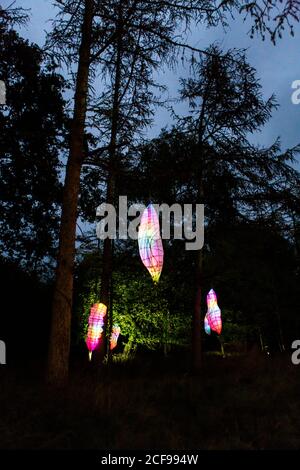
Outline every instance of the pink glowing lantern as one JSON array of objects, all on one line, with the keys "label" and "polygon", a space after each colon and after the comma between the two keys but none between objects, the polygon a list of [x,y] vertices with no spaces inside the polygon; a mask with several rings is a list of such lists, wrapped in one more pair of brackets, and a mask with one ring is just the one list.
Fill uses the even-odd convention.
[{"label": "pink glowing lantern", "polygon": [[120,327],[116,324],[114,325],[113,325],[111,337],[110,342],[110,350],[113,350],[117,345],[118,339],[121,331]]},{"label": "pink glowing lantern", "polygon": [[160,234],[160,227],[158,215],[153,205],[151,203],[144,211],[141,218],[138,235],[138,240],[140,256],[143,263],[148,270],[155,284],[158,282],[162,271],[164,254],[162,240]]},{"label": "pink glowing lantern", "polygon": [[217,297],[215,291],[212,289],[208,292],[207,297],[207,304],[208,310],[206,316],[208,324],[211,330],[215,332],[219,335],[221,334],[222,328],[221,310],[218,306],[217,301]]},{"label": "pink glowing lantern", "polygon": [[86,337],[86,342],[89,352],[89,358],[91,361],[93,351],[98,347],[100,343],[104,325],[105,317],[107,313],[107,307],[102,303],[95,303],[91,308],[89,317],[87,339]]}]

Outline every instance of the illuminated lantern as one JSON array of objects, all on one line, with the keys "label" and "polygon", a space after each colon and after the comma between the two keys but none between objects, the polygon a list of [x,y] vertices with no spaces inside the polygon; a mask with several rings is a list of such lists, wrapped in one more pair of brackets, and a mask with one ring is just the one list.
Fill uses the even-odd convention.
[{"label": "illuminated lantern", "polygon": [[114,325],[112,329],[112,332],[110,342],[110,350],[113,350],[117,345],[118,340],[121,330],[119,326],[118,325]]},{"label": "illuminated lantern", "polygon": [[138,240],[140,256],[143,263],[148,270],[155,284],[158,282],[162,271],[164,254],[160,231],[159,219],[156,210],[151,203],[144,211],[141,218],[138,235]]},{"label": "illuminated lantern", "polygon": [[219,335],[221,334],[222,328],[221,310],[218,306],[217,301],[217,297],[215,291],[212,289],[208,292],[207,297],[207,304],[208,310],[206,315],[208,324],[211,330],[215,332]]},{"label": "illuminated lantern", "polygon": [[212,288],[208,293],[206,298],[207,302],[208,312],[218,307],[217,301],[217,297],[215,292]]},{"label": "illuminated lantern", "polygon": [[96,303],[91,307],[88,324],[88,331],[87,335],[86,342],[89,352],[89,358],[91,361],[93,351],[97,348],[100,343],[101,337],[103,332],[104,322],[105,317],[107,313],[107,307],[102,303]]},{"label": "illuminated lantern", "polygon": [[205,315],[204,322],[204,328],[207,335],[210,335],[211,333],[211,329],[209,325],[208,318],[207,320],[207,315]]}]

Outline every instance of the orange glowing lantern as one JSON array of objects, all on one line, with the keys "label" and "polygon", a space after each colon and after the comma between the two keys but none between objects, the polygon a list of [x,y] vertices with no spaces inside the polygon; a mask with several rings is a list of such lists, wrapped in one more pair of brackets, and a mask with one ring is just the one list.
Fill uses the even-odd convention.
[{"label": "orange glowing lantern", "polygon": [[99,346],[101,339],[103,331],[104,324],[104,320],[107,313],[107,307],[102,303],[95,303],[91,308],[89,317],[87,339],[86,337],[86,342],[89,352],[89,358],[91,361],[93,351]]},{"label": "orange glowing lantern", "polygon": [[215,291],[212,289],[208,292],[207,297],[207,304],[208,310],[206,316],[207,322],[210,329],[220,335],[222,330],[222,324],[221,311],[217,303],[217,297]]}]

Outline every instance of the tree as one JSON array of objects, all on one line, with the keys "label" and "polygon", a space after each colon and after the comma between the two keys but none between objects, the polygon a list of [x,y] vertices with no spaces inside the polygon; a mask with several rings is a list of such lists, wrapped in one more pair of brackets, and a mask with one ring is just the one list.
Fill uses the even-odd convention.
[{"label": "tree", "polygon": [[[115,254],[115,268],[113,274],[114,297],[113,308],[113,322],[118,324],[121,329],[120,346],[117,352],[124,352],[125,358],[138,349],[143,350],[162,350],[166,353],[172,347],[185,347],[189,342],[190,326],[186,319],[187,310],[181,294],[180,285],[173,286],[173,275],[171,269],[167,269],[164,278],[154,290],[152,280],[144,270],[136,253],[127,243],[124,247],[117,246]],[[84,255],[77,268],[75,277],[76,287],[75,305],[76,317],[74,328],[74,336],[79,344],[79,350],[83,345],[87,335],[88,319],[91,305],[99,300],[99,292],[100,276],[102,271],[103,255],[92,250]],[[187,293],[188,287],[184,283],[184,288]]]},{"label": "tree", "polygon": [[[48,43],[48,47],[55,51],[55,55],[58,60],[65,60],[70,65],[78,62],[78,71],[76,77],[76,88],[74,104],[74,114],[73,125],[70,137],[70,152],[66,172],[64,196],[61,219],[60,244],[53,308],[53,321],[49,361],[49,378],[57,383],[66,381],[68,366],[70,324],[71,316],[74,258],[75,250],[77,208],[82,162],[87,149],[84,143],[84,133],[88,94],[88,78],[90,70],[96,73],[96,67],[101,61],[103,53],[118,36],[118,29],[112,30],[103,26],[103,18],[110,16],[109,10],[111,6],[111,1],[87,0],[83,3],[75,0],[61,0],[56,2],[61,10],[61,14]],[[127,8],[142,14],[148,11],[161,12],[162,25],[166,28],[160,28],[156,36],[172,47],[185,45],[178,40],[178,27],[181,21],[187,26],[193,20],[213,26],[225,19],[227,11],[241,6],[241,2],[236,2],[231,0],[211,3],[205,0],[199,0],[193,3],[189,0],[159,1],[159,2],[132,0]],[[152,26],[148,16],[142,26],[143,31],[148,31]],[[285,17],[290,17],[289,9]],[[110,253],[110,248],[106,251]]]},{"label": "tree", "polygon": [[[86,0],[83,10],[78,2],[70,0],[60,4],[61,10],[59,21],[49,38],[48,47],[54,51],[56,60],[64,60],[70,65],[76,60],[77,48],[79,46],[79,57],[74,104],[74,115],[70,138],[70,153],[66,170],[61,220],[59,250],[53,306],[53,317],[49,356],[48,377],[51,382],[64,383],[67,377],[70,342],[70,334],[75,246],[78,197],[80,186],[80,173],[86,151],[85,134],[88,94],[88,80],[90,69],[94,71],[97,65],[101,62],[104,51],[117,41],[117,53],[116,68],[117,72],[114,78],[115,85],[113,92],[114,99],[109,142],[110,168],[113,168],[114,161],[118,120],[121,54],[120,32],[127,24],[123,25],[118,12],[117,20],[113,17],[114,29],[105,23],[106,15],[111,23],[110,12],[111,2],[95,2],[91,0]],[[111,244],[109,239],[106,243],[106,260],[102,286],[102,296],[105,300],[108,294],[109,277],[111,260]],[[109,201],[113,198],[114,190],[114,179],[111,171],[107,187]],[[136,2],[132,2],[126,13],[136,10]],[[79,33],[77,25],[83,23],[82,31]],[[174,19],[171,25],[173,30],[175,26]],[[77,41],[80,36],[80,47]],[[113,47],[113,58],[116,51]]]},{"label": "tree", "polygon": [[[273,96],[264,103],[260,90],[260,86],[255,76],[255,70],[247,64],[245,56],[238,51],[222,54],[214,47],[209,50],[210,54],[205,56],[199,63],[194,64],[194,69],[196,73],[195,79],[182,80],[181,96],[189,102],[191,115],[180,122],[197,138],[197,148],[195,156],[198,162],[196,177],[198,181],[198,203],[205,203],[206,193],[205,186],[206,172],[219,161],[226,161],[228,166],[235,175],[239,174],[244,180],[239,189],[245,191],[244,198],[249,197],[249,189],[252,190],[253,186],[267,188],[272,180],[272,188],[276,184],[274,179],[278,178],[278,173],[285,176],[290,173],[284,162],[291,157],[289,152],[283,157],[277,154],[278,145],[264,150],[255,149],[248,140],[248,134],[258,130],[270,119],[271,111],[276,107]],[[203,282],[203,250],[199,250],[196,272],[197,280],[197,289],[194,312],[193,364],[195,369],[199,368],[201,364],[200,327],[203,317],[201,313],[201,302]]]},{"label": "tree", "polygon": [[[190,115],[184,118],[180,118],[178,127],[169,132],[163,132],[160,139],[153,140],[142,152],[141,175],[141,185],[147,191],[147,178],[155,178],[157,191],[164,193],[164,198],[178,202],[205,203],[207,224],[205,238],[208,251],[213,240],[213,233],[210,229],[211,224],[219,220],[219,226],[231,224],[234,228],[235,223],[268,213],[274,204],[282,207],[287,189],[293,187],[294,182],[299,181],[299,174],[289,165],[299,150],[299,146],[282,154],[278,142],[266,149],[258,148],[249,142],[248,136],[261,128],[269,118],[272,110],[276,108],[274,97],[264,102],[261,93],[261,88],[253,68],[249,66],[243,52],[233,51],[223,54],[215,46],[198,62],[193,64],[195,74],[192,79],[182,80],[181,96],[190,103]],[[200,306],[203,300],[203,289],[206,284],[204,263],[205,251],[200,249],[196,265],[196,294],[194,310],[193,367],[197,370],[201,365],[201,347],[200,334],[203,317]]]},{"label": "tree", "polygon": [[43,54],[39,47],[24,40],[12,29],[3,29],[0,39],[0,57],[1,79],[6,83],[7,93],[6,105],[0,110],[1,184],[1,200],[0,244],[3,255],[30,271],[36,271],[43,277],[50,276],[56,252],[61,184],[59,180],[60,164],[59,157],[64,144],[64,135],[66,120],[64,113],[64,101],[62,95],[65,85],[63,78],[56,74],[54,66],[43,63]]},{"label": "tree", "polygon": [[[104,9],[102,16],[102,20],[105,30],[110,30],[114,32],[114,38],[110,45],[102,55],[101,75],[109,78],[108,83],[93,106],[93,111],[97,113],[97,122],[93,121],[94,129],[98,129],[103,147],[90,153],[84,165],[93,167],[87,171],[87,177],[95,172],[95,165],[103,168],[105,160],[106,170],[106,203],[115,205],[122,178],[121,170],[130,164],[129,160],[137,138],[150,122],[150,117],[153,112],[153,105],[157,100],[152,90],[158,86],[153,79],[153,71],[167,58],[171,47],[162,36],[173,32],[176,22],[168,17],[168,11],[161,11],[156,4],[144,6],[142,2],[120,2],[105,3],[109,13]],[[107,237],[104,241],[103,254],[103,270],[101,278],[100,300],[109,307],[110,315],[106,316],[107,322],[111,324],[112,300],[110,293],[111,287],[113,248],[113,241]],[[106,325],[108,339],[110,335],[109,325]],[[96,157],[100,152],[100,159]]]},{"label": "tree", "polygon": [[12,26],[15,25],[23,25],[27,23],[28,19],[28,15],[24,9],[19,7],[14,7],[15,1],[14,1],[6,8],[4,8],[0,6],[0,33],[2,34],[3,33]]},{"label": "tree", "polygon": [[247,0],[239,3],[240,11],[251,15],[255,22],[251,28],[251,36],[253,37],[255,33],[258,33],[264,40],[267,33],[269,35],[271,40],[275,44],[277,39],[282,37],[283,32],[287,26],[291,35],[294,36],[294,22],[299,22],[300,4],[300,0],[280,0],[281,8],[277,0],[269,0],[251,1]]},{"label": "tree", "polygon": [[59,386],[67,380],[70,343],[70,335],[72,300],[76,226],[77,218],[77,205],[80,183],[80,175],[84,151],[84,138],[90,64],[92,40],[92,26],[94,11],[94,0],[85,0],[79,51],[78,67],[76,79],[76,88],[74,100],[74,110],[70,136],[70,151],[66,169],[62,207],[60,234],[55,287],[53,300],[52,321],[48,366],[48,381]]}]

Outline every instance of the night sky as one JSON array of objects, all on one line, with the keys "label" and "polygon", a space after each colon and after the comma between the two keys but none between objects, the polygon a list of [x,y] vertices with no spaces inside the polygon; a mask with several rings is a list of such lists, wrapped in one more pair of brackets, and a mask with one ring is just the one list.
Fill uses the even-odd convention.
[{"label": "night sky", "polygon": [[[268,38],[263,42],[261,38],[251,39],[249,33],[250,25],[248,21],[244,22],[242,16],[236,15],[236,20],[232,20],[226,31],[221,27],[208,29],[201,27],[193,27],[187,40],[192,45],[200,48],[204,48],[217,41],[224,50],[235,47],[246,48],[248,60],[256,69],[262,85],[264,97],[268,98],[274,92],[281,107],[274,112],[272,118],[261,134],[255,134],[252,140],[260,145],[271,145],[279,135],[284,149],[297,145],[300,141],[299,125],[300,117],[300,105],[293,104],[291,98],[293,91],[291,87],[293,82],[300,79],[300,51],[299,47],[300,25],[295,24],[295,37],[291,37],[287,30],[282,40],[274,46]],[[45,32],[50,26],[50,22],[46,22],[55,16],[56,10],[53,6],[51,0],[17,0],[15,4],[31,9],[31,19],[28,25],[21,29],[21,35],[42,46],[45,38]],[[178,78],[189,74],[180,61],[176,72],[166,69],[158,78],[159,82],[168,86],[168,95],[171,100],[177,97],[179,87]],[[167,109],[159,109],[155,115],[155,123],[148,132],[149,137],[156,136],[162,127],[169,126],[173,122]],[[187,111],[185,104],[175,105],[176,111],[180,111],[181,115]],[[4,0],[4,7],[10,4],[12,0]]]}]

